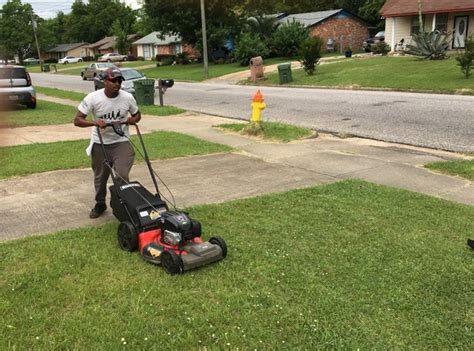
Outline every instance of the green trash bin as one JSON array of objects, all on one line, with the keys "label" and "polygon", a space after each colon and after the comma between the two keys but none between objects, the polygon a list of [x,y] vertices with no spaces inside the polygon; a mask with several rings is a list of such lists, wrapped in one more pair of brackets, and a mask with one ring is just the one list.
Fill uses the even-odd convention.
[{"label": "green trash bin", "polygon": [[280,84],[288,83],[292,81],[291,64],[292,63],[284,63],[286,64],[282,64],[278,65],[279,80]]},{"label": "green trash bin", "polygon": [[50,65],[48,64],[44,64],[43,67],[43,72],[50,72]]},{"label": "green trash bin", "polygon": [[140,79],[134,81],[135,97],[137,104],[142,105],[154,105],[155,83],[154,79]]}]

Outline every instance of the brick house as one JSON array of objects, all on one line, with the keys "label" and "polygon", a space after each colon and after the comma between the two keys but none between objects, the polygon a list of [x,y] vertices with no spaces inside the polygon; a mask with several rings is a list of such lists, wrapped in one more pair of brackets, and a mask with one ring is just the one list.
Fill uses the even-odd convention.
[{"label": "brick house", "polygon": [[163,35],[159,32],[155,31],[132,43],[132,46],[136,49],[137,55],[145,58],[145,60],[153,60],[157,55],[162,56],[172,56],[184,52],[191,58],[199,57],[201,55],[192,46],[182,42],[181,37],[174,35]]},{"label": "brick house", "polygon": [[337,50],[342,51],[349,47],[356,51],[361,51],[363,41],[367,39],[369,35],[369,24],[357,16],[350,13],[343,9],[332,10],[288,15],[278,20],[281,23],[296,21],[310,28],[310,35],[322,37],[324,44],[331,40],[335,42]]},{"label": "brick house", "polygon": [[[421,10],[423,21],[423,31],[433,31],[438,30],[453,33],[450,48],[455,49],[464,48],[466,39],[471,35],[474,35],[474,0],[422,0],[421,5]],[[418,1],[414,0],[387,0],[379,12],[385,19],[385,40],[394,51],[397,45],[403,38],[405,43],[410,42],[412,33],[420,31]]]}]

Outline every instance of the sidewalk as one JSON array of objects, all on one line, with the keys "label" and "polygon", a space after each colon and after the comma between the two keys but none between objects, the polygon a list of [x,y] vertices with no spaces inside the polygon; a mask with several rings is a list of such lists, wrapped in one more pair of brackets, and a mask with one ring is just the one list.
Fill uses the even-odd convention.
[{"label": "sidewalk", "polygon": [[[422,193],[465,204],[474,205],[474,183],[463,179],[434,173],[421,166],[430,162],[463,158],[459,154],[355,138],[340,139],[329,135],[321,135],[317,138],[284,144],[266,142],[240,135],[225,133],[211,126],[236,121],[192,113],[185,114],[167,117],[143,116],[140,126],[143,132],[166,130],[184,133],[209,141],[229,145],[237,150],[231,153],[186,157],[153,162],[154,168],[172,191],[178,207],[185,207],[198,204],[215,203],[262,194],[321,184],[354,178]],[[102,223],[113,219],[110,208],[102,218],[95,220],[88,219],[88,212],[93,203],[92,173],[90,169],[81,169],[43,173],[0,181],[0,193],[2,197],[0,204],[0,241],[38,234]],[[10,145],[88,138],[90,130],[73,127],[72,123],[67,125],[19,128],[7,130],[2,134],[10,137],[2,141],[3,146]],[[152,189],[152,183],[145,167],[142,162],[132,169],[131,178],[140,180],[147,188]]]}]

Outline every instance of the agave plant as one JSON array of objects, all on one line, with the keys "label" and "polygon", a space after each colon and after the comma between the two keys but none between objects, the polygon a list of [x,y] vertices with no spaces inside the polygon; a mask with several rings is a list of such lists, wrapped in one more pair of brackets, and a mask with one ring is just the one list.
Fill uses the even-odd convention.
[{"label": "agave plant", "polygon": [[407,53],[417,56],[421,56],[427,59],[438,60],[447,58],[447,52],[449,45],[451,34],[449,33],[437,31],[430,32],[421,32],[412,35],[412,40],[416,45],[407,45]]}]

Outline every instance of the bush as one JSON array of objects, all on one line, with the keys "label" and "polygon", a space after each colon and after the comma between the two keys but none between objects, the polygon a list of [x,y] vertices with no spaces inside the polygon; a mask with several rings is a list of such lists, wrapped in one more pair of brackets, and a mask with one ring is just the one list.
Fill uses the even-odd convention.
[{"label": "bush", "polygon": [[382,41],[381,41],[373,45],[372,44],[371,51],[375,54],[380,54],[384,56],[390,51],[390,46],[386,43]]},{"label": "bush", "polygon": [[184,65],[189,63],[189,58],[187,53],[186,52],[182,52],[176,55],[176,61],[179,65],[180,64]]},{"label": "bush", "polygon": [[298,59],[302,64],[305,71],[308,75],[313,75],[317,65],[321,57],[321,49],[323,44],[323,40],[319,37],[313,37],[309,38],[302,42],[298,55]]},{"label": "bush", "polygon": [[133,55],[127,55],[127,60],[130,61],[137,61],[137,57],[136,57]]},{"label": "bush", "polygon": [[102,56],[104,55],[102,54],[95,54],[94,57],[94,61],[96,61]]},{"label": "bush", "polygon": [[137,61],[145,61],[145,58],[142,56],[137,56]]},{"label": "bush", "polygon": [[87,62],[94,61],[94,57],[92,56],[84,56],[82,57],[81,57],[84,62]]},{"label": "bush", "polygon": [[274,32],[272,40],[272,45],[273,49],[279,56],[288,57],[294,57],[296,56],[303,41],[307,39],[309,34],[309,30],[302,24],[298,22],[294,21],[293,22],[287,23],[281,26]]},{"label": "bush", "polygon": [[456,59],[460,68],[466,79],[470,77],[472,68],[474,67],[474,39],[472,36],[466,41],[465,45],[465,49],[463,54],[458,57],[456,57]]},{"label": "bush", "polygon": [[412,35],[412,39],[415,45],[407,45],[407,53],[417,56],[421,56],[427,59],[434,60],[444,59],[447,58],[447,51],[449,47],[450,34],[442,32],[436,31],[431,32],[421,32]]},{"label": "bush", "polygon": [[47,58],[49,59],[45,59],[44,62],[45,63],[58,63],[58,59],[54,58]]},{"label": "bush", "polygon": [[242,66],[248,66],[251,58],[258,56],[264,57],[268,55],[270,50],[264,42],[258,37],[250,33],[244,33],[239,39],[235,46],[234,55],[235,59]]},{"label": "bush", "polygon": [[172,59],[174,62],[175,56],[176,55],[164,54],[157,54],[155,57],[156,61],[159,62],[160,62],[165,59]]}]

